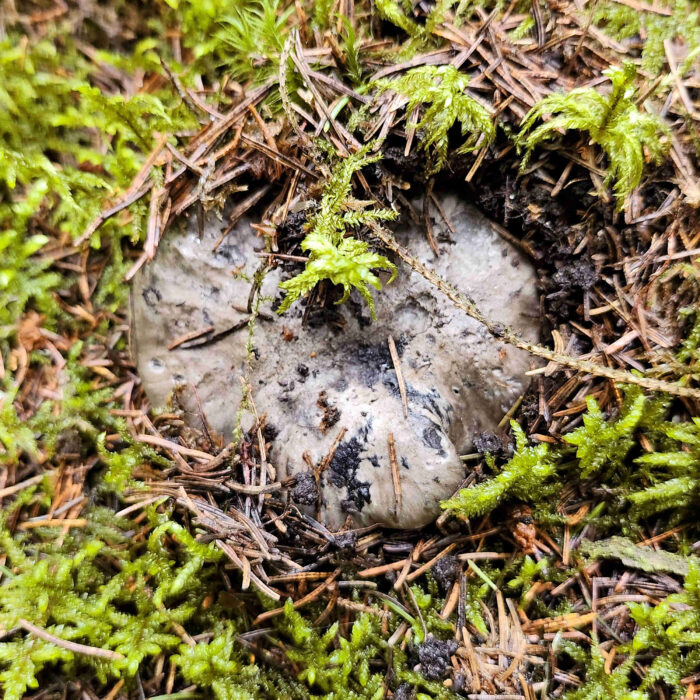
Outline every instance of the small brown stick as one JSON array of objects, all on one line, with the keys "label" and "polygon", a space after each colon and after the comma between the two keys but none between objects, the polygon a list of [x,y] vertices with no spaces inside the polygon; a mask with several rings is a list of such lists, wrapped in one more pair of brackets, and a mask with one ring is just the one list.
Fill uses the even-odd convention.
[{"label": "small brown stick", "polygon": [[149,155],[128,189],[114,206],[98,215],[89,225],[86,230],[74,243],[77,248],[90,238],[95,231],[110,218],[135,202],[148,192],[154,186],[152,181],[147,182],[151,169],[167,142],[168,136],[162,135]]},{"label": "small brown stick", "polygon": [[546,44],[546,30],[541,8],[539,4],[539,0],[532,0],[532,9],[535,20],[538,47],[541,49]]},{"label": "small brown stick", "polygon": [[476,172],[482,163],[488,151],[488,143],[480,149],[474,162],[468,173],[465,178],[465,182],[471,182]]},{"label": "small brown stick", "polygon": [[408,414],[407,394],[406,387],[402,372],[400,360],[394,339],[390,334],[387,339],[392,360],[397,377],[397,381],[403,408],[404,417],[407,418]]},{"label": "small brown stick", "polygon": [[[227,543],[221,540],[216,540],[215,543],[242,573],[246,574],[245,565],[233,548]],[[269,597],[276,601],[280,600],[281,596],[275,591],[268,586],[251,571],[248,569],[247,574],[250,578],[250,581],[256,585],[259,589]]]},{"label": "small brown stick", "polygon": [[434,207],[435,206],[448,229],[453,236],[456,232],[454,227],[449,218],[444,210],[440,201],[432,191],[431,193],[431,201]]},{"label": "small brown stick", "polygon": [[215,326],[211,325],[198,330],[189,332],[173,340],[166,348],[171,351],[186,342],[208,334],[215,330]]},{"label": "small brown stick", "polygon": [[456,542],[449,545],[434,557],[409,574],[406,580],[410,583],[417,578],[433,566],[438,561],[456,548]]},{"label": "small brown stick", "polygon": [[166,191],[162,188],[158,187],[154,187],[151,192],[151,196],[149,210],[149,217],[147,227],[147,236],[144,251],[148,260],[152,260],[155,256],[162,228],[161,220],[159,215],[161,200]]},{"label": "small brown stick", "polygon": [[295,48],[297,50],[290,53],[290,57],[313,96],[316,108],[330,125],[333,130],[340,141],[341,148],[346,151],[343,155],[349,153],[344,143],[350,143],[355,149],[360,149],[360,143],[343,127],[335,120],[310,76],[309,69],[303,54],[303,50],[298,32],[294,32]]},{"label": "small brown stick", "polygon": [[561,191],[565,185],[568,178],[573,167],[573,161],[568,161],[567,164],[561,174],[550,194],[552,198],[556,197]]},{"label": "small brown stick", "polygon": [[395,444],[394,440],[393,433],[389,431],[388,436],[388,441],[389,457],[392,473],[392,478],[395,502],[395,513],[397,514],[401,510],[402,502],[402,493],[400,475],[396,454]]},{"label": "small brown stick", "polygon": [[394,584],[393,588],[397,591],[401,589],[406,581],[412,564],[417,561],[422,552],[426,549],[426,543],[422,538],[414,547],[410,556],[406,559],[402,570]]},{"label": "small brown stick", "polygon": [[522,339],[510,329],[487,318],[479,309],[471,298],[461,293],[397,242],[392,233],[374,222],[370,222],[370,227],[379,240],[415,271],[436,287],[458,308],[485,326],[494,337],[517,348],[524,350],[533,355],[572,369],[626,384],[634,384],[653,391],[663,392],[700,401],[700,390],[644,376],[638,376],[628,372],[600,365],[588,360],[584,360],[560,353]]},{"label": "small brown stick", "polygon": [[46,475],[44,474],[40,474],[13,485],[0,490],[0,499],[18,492],[29,487],[40,483]]},{"label": "small brown stick", "polygon": [[404,562],[401,572],[394,583],[393,587],[395,591],[399,591],[403,586],[406,580],[406,578],[410,570],[411,565],[413,561],[412,557],[408,557]]},{"label": "small brown stick", "polygon": [[409,560],[400,560],[402,561],[393,562],[369,568],[358,572],[357,575],[363,578],[369,578],[395,570],[402,569]]},{"label": "small brown stick", "polygon": [[273,492],[278,490],[282,487],[281,482],[275,482],[257,485],[247,485],[229,481],[225,483],[231,490],[248,495],[260,495]]},{"label": "small brown stick", "polygon": [[467,657],[472,673],[472,679],[473,689],[480,693],[481,689],[480,666],[477,660],[472,642],[466,627],[461,627],[462,636],[467,653]]},{"label": "small brown stick", "polygon": [[121,660],[125,658],[122,654],[111,650],[81,644],[62,639],[51,634],[42,628],[38,627],[24,619],[19,619],[18,624],[23,629],[34,636],[44,640],[64,649],[80,654],[112,660]]},{"label": "small brown stick", "polygon": [[250,208],[254,206],[268,193],[272,186],[271,184],[267,184],[250,194],[241,202],[237,205],[231,214],[229,223],[217,240],[213,246],[212,251],[216,251],[223,241],[233,229],[240,219]]},{"label": "small brown stick", "polygon": [[323,459],[318,469],[318,473],[319,475],[327,470],[334,456],[338,446],[342,440],[347,430],[344,426],[339,432],[332,445],[327,455]]},{"label": "small brown stick", "polygon": [[319,174],[309,169],[300,161],[292,157],[271,149],[268,145],[242,134],[241,140],[253,148],[259,151],[274,161],[279,161],[293,169],[298,170],[315,179],[320,178]]},{"label": "small brown stick", "polygon": [[288,574],[274,575],[269,577],[269,581],[272,583],[288,583],[302,581],[313,581],[322,580],[329,576],[329,572],[325,571],[304,571]]},{"label": "small brown stick", "polygon": [[225,462],[225,461],[231,454],[235,447],[235,443],[229,443],[212,459],[199,467],[198,470],[200,473],[213,471]]},{"label": "small brown stick", "polygon": [[423,206],[423,218],[424,226],[429,245],[436,257],[439,257],[440,252],[432,232],[432,226],[430,220],[430,204],[433,187],[433,180],[431,179],[427,185],[424,197]]},{"label": "small brown stick", "polygon": [[[302,598],[292,603],[295,610],[315,600],[326,590],[330,587],[340,574],[340,569],[336,569],[328,578],[326,581]],[[254,626],[264,621],[275,617],[283,612],[285,608],[282,607],[264,612],[257,616],[253,622]]]},{"label": "small brown stick", "polygon": [[64,526],[69,527],[82,527],[86,526],[88,521],[83,518],[67,518],[63,519],[59,518],[50,518],[52,519],[35,520],[20,523],[17,528],[19,530],[24,530],[45,527],[60,527]]},{"label": "small brown stick", "polygon": [[[279,154],[279,149],[278,149],[273,136],[253,104],[250,104],[248,108],[258,125],[265,141],[272,151]],[[275,160],[275,179],[279,179],[282,173],[282,167],[279,160]]]},{"label": "small brown stick", "polygon": [[164,61],[162,57],[159,57],[161,65],[182,101],[190,112],[198,119],[202,116],[197,106],[183,88],[179,78],[173,73],[168,64]]},{"label": "small brown stick", "polygon": [[125,679],[120,679],[103,699],[104,700],[114,700],[125,683]]},{"label": "small brown stick", "polygon": [[172,452],[176,452],[180,454],[198,459],[202,459],[208,462],[212,460],[212,455],[196,449],[188,448],[160,437],[142,434],[136,436],[135,441],[160,447]]},{"label": "small brown stick", "polygon": [[440,618],[444,620],[448,619],[452,614],[457,604],[459,596],[459,582],[456,580],[442,610],[439,615]]},{"label": "small brown stick", "polygon": [[101,226],[110,218],[137,201],[147,193],[153,186],[152,180],[137,189],[133,189],[126,193],[120,201],[111,208],[103,212],[93,220],[82,235],[76,240],[75,245],[79,246],[86,242],[97,230]]}]

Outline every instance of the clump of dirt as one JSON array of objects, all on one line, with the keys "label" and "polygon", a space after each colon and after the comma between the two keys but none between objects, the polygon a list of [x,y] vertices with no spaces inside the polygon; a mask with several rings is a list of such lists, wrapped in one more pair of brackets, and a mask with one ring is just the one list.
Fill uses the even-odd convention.
[{"label": "clump of dirt", "polygon": [[366,446],[371,425],[371,420],[359,433],[348,440],[340,443],[337,447],[329,468],[329,481],[338,488],[346,487],[348,496],[342,503],[343,510],[349,513],[358,512],[371,500],[369,483],[357,479],[357,473],[361,456]]},{"label": "clump of dirt", "polygon": [[449,659],[458,650],[458,645],[454,640],[442,641],[428,637],[424,643],[419,645],[417,649],[418,657],[423,675],[430,680],[439,680],[444,678],[449,665]]},{"label": "clump of dirt", "polygon": [[302,472],[296,476],[296,484],[290,494],[292,500],[296,503],[302,505],[312,505],[316,503],[318,499],[318,491],[314,475],[310,472]]},{"label": "clump of dirt", "polygon": [[511,441],[506,434],[498,432],[499,433],[480,432],[474,438],[473,443],[473,447],[479,454],[490,454],[496,458],[507,459],[513,452]]},{"label": "clump of dirt", "polygon": [[443,591],[446,592],[450,590],[457,579],[461,572],[461,567],[458,559],[452,555],[447,555],[438,560],[433,567],[432,571],[435,578]]},{"label": "clump of dirt", "polygon": [[331,428],[339,421],[341,415],[339,409],[330,403],[326,391],[322,391],[318,396],[317,405],[322,412],[322,417],[319,427],[322,433],[326,433]]}]

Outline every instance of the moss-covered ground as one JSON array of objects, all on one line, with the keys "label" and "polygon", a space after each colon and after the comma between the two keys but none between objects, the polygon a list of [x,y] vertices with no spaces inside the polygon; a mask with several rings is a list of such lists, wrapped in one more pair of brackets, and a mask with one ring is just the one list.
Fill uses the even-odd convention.
[{"label": "moss-covered ground", "polygon": [[[700,7],[697,0],[373,0],[153,0],[6,0],[0,7],[0,690],[4,698],[457,698],[700,698],[700,306]],[[159,239],[173,221],[228,204],[228,217],[254,211],[270,254],[261,266],[286,265],[283,309],[295,302],[328,319],[346,296],[370,306],[383,303],[377,270],[390,269],[391,221],[406,214],[406,191],[433,206],[432,193],[447,183],[462,190],[537,267],[546,337],[529,351],[549,360],[494,434],[480,436],[465,459],[470,475],[433,525],[419,532],[329,531],[274,492],[255,492],[256,479],[275,459],[263,422],[233,440],[187,428],[178,411],[151,413],[128,348],[128,280],[156,254]],[[399,275],[421,270],[408,251],[395,251]],[[512,331],[480,318],[503,342],[523,343]],[[319,203],[306,219],[291,212],[301,196]],[[461,310],[479,318],[469,300],[443,287]]]}]

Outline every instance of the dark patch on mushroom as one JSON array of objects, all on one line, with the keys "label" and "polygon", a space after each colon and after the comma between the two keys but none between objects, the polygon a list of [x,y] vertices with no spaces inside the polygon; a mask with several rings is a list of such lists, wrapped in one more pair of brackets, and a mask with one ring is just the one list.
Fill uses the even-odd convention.
[{"label": "dark patch on mushroom", "polygon": [[357,473],[361,459],[361,455],[367,445],[369,434],[373,428],[370,420],[364,427],[348,440],[340,443],[337,447],[329,466],[329,480],[335,487],[347,489],[347,498],[340,504],[346,512],[360,512],[366,503],[370,503],[371,499],[370,492],[370,483],[361,481],[357,477]]},{"label": "dark patch on mushroom", "polygon": [[143,290],[142,295],[146,304],[150,307],[156,306],[158,302],[162,301],[162,296],[160,292],[157,288],[153,286],[149,286]]},{"label": "dark patch on mushroom", "polygon": [[434,424],[432,424],[423,430],[422,436],[424,444],[437,451],[440,456],[444,456],[445,452],[442,446],[442,440]]}]

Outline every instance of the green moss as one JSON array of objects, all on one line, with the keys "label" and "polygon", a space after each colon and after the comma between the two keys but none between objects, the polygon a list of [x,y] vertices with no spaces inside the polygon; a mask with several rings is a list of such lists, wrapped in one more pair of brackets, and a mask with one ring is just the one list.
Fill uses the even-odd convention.
[{"label": "green moss", "polygon": [[406,97],[408,101],[405,112],[407,121],[419,108],[421,113],[417,122],[410,122],[407,126],[423,131],[419,146],[430,155],[430,162],[427,169],[429,174],[434,174],[443,168],[447,161],[450,129],[459,122],[464,143],[457,149],[457,153],[467,153],[474,150],[478,145],[487,145],[495,138],[495,126],[489,113],[478,101],[466,94],[469,77],[450,65],[442,66],[426,66],[409,70],[398,78],[378,82],[377,86],[380,93],[388,90]]},{"label": "green moss", "polygon": [[[611,81],[612,89],[609,95],[603,95],[591,88],[577,88],[566,94],[551,94],[535,105],[525,117],[517,140],[519,147],[525,151],[522,167],[526,167],[533,149],[542,142],[557,138],[560,131],[573,129],[587,132],[593,143],[599,145],[607,157],[609,169],[606,184],[612,182],[619,208],[623,207],[626,199],[640,182],[645,162],[645,150],[653,162],[660,163],[669,147],[662,137],[669,132],[657,116],[640,112],[635,103],[637,93],[635,86],[636,68],[628,62],[623,68],[611,68],[603,72]],[[548,121],[535,127],[546,115],[554,115]]]},{"label": "green moss", "polygon": [[[637,388],[628,388],[620,414],[614,418],[606,417],[592,398],[588,399],[588,410],[583,417],[583,425],[564,436],[565,445],[553,447],[546,443],[530,446],[524,433],[517,423],[512,423],[516,444],[515,455],[498,471],[491,456],[487,456],[487,463],[496,474],[493,478],[460,491],[441,506],[465,518],[472,518],[491,512],[502,503],[513,500],[533,504],[539,520],[553,522],[561,520],[555,505],[557,496],[567,482],[593,479],[607,493],[585,521],[595,523],[603,531],[622,527],[627,532],[649,516],[672,510],[673,522],[686,520],[700,502],[700,418],[681,424],[666,422],[670,402],[666,397],[646,398]],[[635,457],[640,433],[654,450],[650,453]]]},{"label": "green moss", "polygon": [[367,303],[374,319],[374,303],[369,288],[381,289],[381,281],[371,270],[382,269],[391,271],[390,282],[395,278],[396,267],[384,256],[371,252],[367,243],[346,235],[346,231],[372,221],[384,221],[396,218],[394,210],[368,208],[372,203],[351,198],[352,181],[353,175],[366,165],[376,161],[380,157],[368,155],[373,144],[368,144],[360,150],[335,164],[332,175],[326,185],[317,212],[312,215],[308,233],[301,244],[302,249],[310,253],[305,270],[291,279],[278,285],[287,293],[278,310],[282,314],[301,296],[309,292],[321,281],[327,279],[343,288],[344,295],[337,303],[345,302],[353,287],[358,290]]},{"label": "green moss", "polygon": [[635,657],[630,657],[608,674],[605,667],[605,657],[597,646],[592,646],[589,653],[570,642],[561,642],[560,648],[585,668],[585,682],[580,688],[568,692],[563,696],[568,700],[648,700],[643,692],[630,689],[630,677]]},{"label": "green moss", "polygon": [[662,3],[662,9],[669,11],[668,15],[645,8],[645,2],[634,8],[620,3],[605,1],[596,3],[593,10],[593,21],[612,37],[619,41],[629,40],[636,36],[640,37],[642,64],[644,70],[658,75],[666,62],[664,42],[680,39],[685,45],[685,63],[681,67],[681,73],[690,67],[700,51],[700,17],[697,11],[697,3],[692,0],[671,0]]},{"label": "green moss", "polygon": [[[273,644],[284,651],[285,671],[263,663],[254,663],[238,636],[247,630],[247,618],[214,601],[224,589],[218,572],[223,553],[212,544],[201,543],[171,517],[148,508],[152,529],[145,542],[134,541],[130,523],[104,510],[86,511],[87,528],[72,531],[59,548],[52,543],[56,528],[37,529],[19,538],[11,536],[0,522],[0,545],[8,558],[0,587],[0,628],[13,631],[0,642],[0,683],[6,699],[21,700],[26,690],[40,686],[43,672],[71,677],[79,673],[91,673],[100,685],[120,676],[129,682],[149,661],[161,655],[177,669],[178,677],[221,700],[285,697],[364,700],[384,697],[384,673],[373,670],[374,663],[387,659],[388,645],[382,634],[379,614],[362,613],[354,620],[347,637],[340,634],[338,623],[319,630],[288,601],[268,632]],[[437,615],[444,602],[436,596],[436,584],[429,581],[427,591],[415,585],[411,588],[429,632],[451,636],[452,627]],[[22,626],[24,620],[56,638],[113,653],[110,659],[79,653],[30,634]],[[435,692],[428,697],[450,697],[438,684],[431,684],[407,668],[405,655],[394,658],[395,684],[408,680]],[[195,643],[191,638],[204,630],[207,639]],[[390,632],[402,621],[397,615],[390,620]],[[263,608],[269,608],[270,601],[261,601]]]},{"label": "green moss", "polygon": [[[597,646],[592,646],[589,652],[569,642],[561,642],[558,647],[585,669],[585,682],[580,688],[565,695],[568,700],[604,700],[608,698],[619,698],[623,700],[647,700],[658,695],[655,689],[664,686],[670,690],[673,697],[679,699],[685,696],[686,688],[681,682],[683,678],[692,676],[700,670],[700,568],[697,563],[692,563],[681,593],[672,594],[658,604],[653,606],[636,603],[628,603],[632,617],[637,625],[637,629],[631,642],[616,650],[629,654],[624,662],[609,672],[605,669],[605,658]],[[653,654],[651,663],[641,679],[632,679],[633,667],[638,672],[643,666],[634,664],[637,657]]]},{"label": "green moss", "polygon": [[[492,511],[507,497],[527,501],[531,501],[539,497],[546,497],[543,487],[556,472],[556,457],[545,442],[535,446],[528,446],[526,434],[514,420],[511,425],[516,441],[516,453],[494,478],[476,486],[461,490],[456,495],[442,503],[443,508],[453,511],[463,517],[472,518]],[[491,466],[495,467],[493,460],[489,456],[488,460]]]}]

